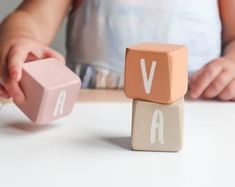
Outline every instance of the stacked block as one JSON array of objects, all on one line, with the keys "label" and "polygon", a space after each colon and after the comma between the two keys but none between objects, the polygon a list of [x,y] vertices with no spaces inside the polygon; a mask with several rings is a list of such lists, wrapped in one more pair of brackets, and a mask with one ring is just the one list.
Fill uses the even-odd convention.
[{"label": "stacked block", "polygon": [[157,151],[178,151],[182,148],[183,126],[183,116],[184,96],[187,91],[188,82],[187,55],[187,47],[180,45],[163,44],[151,43],[143,43],[127,48],[126,53],[125,72],[124,89],[126,96],[133,99],[132,130],[132,147],[134,150]]},{"label": "stacked block", "polygon": [[46,124],[52,121],[66,116],[71,113],[74,104],[77,98],[81,83],[79,77],[64,65],[64,64],[53,58],[47,58],[49,59],[39,60],[23,64],[23,71],[22,78],[20,82],[20,85],[26,97],[25,102],[17,106],[35,123],[38,124]]}]

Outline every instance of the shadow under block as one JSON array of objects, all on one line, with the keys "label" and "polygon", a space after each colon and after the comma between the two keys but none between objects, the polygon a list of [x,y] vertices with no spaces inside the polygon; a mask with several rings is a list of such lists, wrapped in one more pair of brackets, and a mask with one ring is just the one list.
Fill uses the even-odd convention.
[{"label": "shadow under block", "polygon": [[151,43],[144,43],[138,45],[127,48],[126,52],[125,73],[125,81],[124,88],[126,96],[130,98],[144,100],[161,103],[169,104],[174,102],[178,99],[185,95],[187,91],[188,81],[188,70],[187,66],[188,62],[187,47],[180,45],[161,44]]},{"label": "shadow under block", "polygon": [[159,104],[151,102],[136,100],[133,101],[132,128],[132,150],[153,151],[165,151],[174,152],[178,151],[182,149],[183,135],[183,115],[184,99],[182,98],[178,100],[173,104],[166,105],[164,104]]},{"label": "shadow under block", "polygon": [[45,124],[50,122],[54,120],[65,116],[71,113],[74,104],[77,98],[81,83],[79,77],[64,65],[56,59],[51,58],[47,59],[30,62],[24,64],[22,78],[20,84],[24,92],[26,99],[24,103],[18,106],[34,123],[39,124]]}]

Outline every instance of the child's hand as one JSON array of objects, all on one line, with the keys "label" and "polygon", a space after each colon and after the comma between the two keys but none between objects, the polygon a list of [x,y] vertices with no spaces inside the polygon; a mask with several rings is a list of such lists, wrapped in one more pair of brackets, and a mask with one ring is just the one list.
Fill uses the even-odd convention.
[{"label": "child's hand", "polygon": [[193,76],[191,80],[191,90],[190,94],[191,98],[195,99],[201,97],[208,99],[214,98],[216,97],[221,100],[225,101],[234,100],[235,102],[235,61],[225,57],[221,57],[219,58],[214,60],[205,66],[200,70],[196,73]]},{"label": "child's hand", "polygon": [[23,102],[25,98],[23,92],[20,87],[19,82],[21,80],[22,72],[22,67],[25,62],[44,58],[53,57],[58,59],[64,63],[64,57],[58,53],[50,48],[46,46],[39,44],[39,42],[27,37],[21,37],[19,38],[13,39],[0,42],[0,80],[2,80],[0,83],[0,97],[4,97],[7,98],[12,97],[15,102],[19,104]]}]

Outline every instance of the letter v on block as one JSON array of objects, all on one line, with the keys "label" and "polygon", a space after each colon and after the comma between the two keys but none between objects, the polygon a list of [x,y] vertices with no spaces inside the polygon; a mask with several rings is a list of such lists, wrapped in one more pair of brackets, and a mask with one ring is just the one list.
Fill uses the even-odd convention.
[{"label": "letter v on block", "polygon": [[142,74],[143,79],[144,87],[146,94],[150,94],[152,86],[152,84],[153,80],[156,67],[157,63],[156,61],[152,61],[150,72],[148,77],[147,75],[146,66],[145,60],[146,59],[142,58],[141,57],[140,62]]}]

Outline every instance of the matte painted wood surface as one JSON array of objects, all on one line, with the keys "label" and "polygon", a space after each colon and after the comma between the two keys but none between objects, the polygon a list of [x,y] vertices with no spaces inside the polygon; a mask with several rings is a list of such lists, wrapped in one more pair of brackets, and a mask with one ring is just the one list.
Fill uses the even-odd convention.
[{"label": "matte painted wood surface", "polygon": [[188,58],[187,49],[185,46],[177,45],[164,44],[148,43],[138,44],[138,45],[129,47],[126,51],[125,74],[124,84],[125,90],[125,94],[130,98],[151,101],[161,103],[169,104],[174,102],[185,95],[187,91],[188,81],[188,68],[187,70]]},{"label": "matte painted wood surface", "polygon": [[79,92],[81,82],[77,75],[64,65],[57,60],[52,58],[47,59],[39,60],[23,64],[23,69],[22,78],[20,81],[20,85],[25,95],[25,100],[22,104],[18,104],[18,106],[34,123],[41,124],[45,124],[50,122],[54,120],[65,116],[71,113],[74,103],[75,102]]},{"label": "matte painted wood surface", "polygon": [[181,150],[183,142],[183,130],[184,118],[183,113],[184,99],[180,99],[173,104],[168,105],[136,100],[133,101],[132,132],[132,147],[134,150],[151,151],[177,151]]}]

